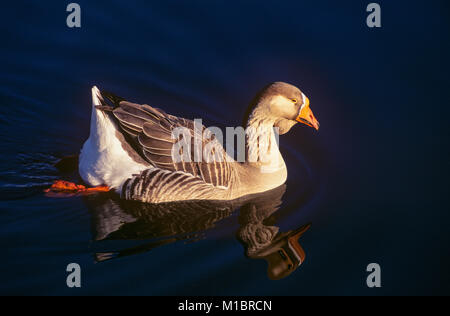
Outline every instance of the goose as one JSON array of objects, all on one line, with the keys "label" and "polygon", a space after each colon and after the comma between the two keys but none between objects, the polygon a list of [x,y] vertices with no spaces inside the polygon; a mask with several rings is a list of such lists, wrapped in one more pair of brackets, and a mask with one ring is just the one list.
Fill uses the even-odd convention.
[{"label": "goose", "polygon": [[[158,108],[145,104],[135,104],[106,91],[100,91],[96,86],[92,87],[92,111],[89,137],[82,147],[79,159],[79,173],[84,182],[91,186],[102,186],[102,191],[106,187],[117,192],[121,198],[149,203],[158,203],[194,200],[215,200],[219,201],[232,200],[248,195],[269,191],[285,183],[287,176],[287,168],[278,147],[278,136],[286,133],[299,122],[319,130],[319,123],[310,108],[310,102],[303,92],[293,85],[282,82],[275,82],[263,88],[251,102],[244,120],[246,130],[245,137],[245,161],[238,161],[229,156],[219,141],[202,123],[199,127],[195,121],[171,115]],[[193,156],[200,142],[200,148],[213,148],[209,159],[199,161],[185,158]],[[177,139],[173,133],[178,130],[187,131],[194,137],[199,136],[200,141],[192,142],[183,134]],[[174,150],[184,136],[186,146]]]}]

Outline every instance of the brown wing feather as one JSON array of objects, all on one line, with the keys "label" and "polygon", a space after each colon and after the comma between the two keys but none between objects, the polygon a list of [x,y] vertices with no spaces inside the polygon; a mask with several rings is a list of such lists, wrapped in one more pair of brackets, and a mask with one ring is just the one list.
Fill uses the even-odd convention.
[{"label": "brown wing feather", "polygon": [[[161,110],[145,104],[141,105],[125,101],[121,98],[108,94],[107,98],[113,102],[115,107],[112,111],[122,130],[134,143],[134,147],[139,149],[143,158],[156,167],[170,171],[182,171],[200,179],[207,183],[217,186],[228,186],[231,176],[232,170],[229,165],[230,159],[221,145],[202,124],[195,129],[194,121],[178,117],[168,114]],[[189,131],[191,136],[190,151],[190,161],[185,161],[177,162],[173,157],[172,151],[173,145],[179,140],[172,138],[172,131],[176,128],[185,128]],[[201,150],[208,144],[213,144],[217,153],[206,162],[203,156],[201,162],[194,162],[194,150],[198,149],[198,155],[202,153]],[[197,133],[197,139],[201,139],[201,146],[194,146],[194,133]]]}]

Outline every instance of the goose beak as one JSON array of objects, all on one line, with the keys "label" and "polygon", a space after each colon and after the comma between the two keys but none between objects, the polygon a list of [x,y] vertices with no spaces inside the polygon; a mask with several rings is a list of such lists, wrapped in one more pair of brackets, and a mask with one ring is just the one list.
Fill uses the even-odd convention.
[{"label": "goose beak", "polygon": [[307,100],[306,104],[302,107],[298,116],[295,121],[297,121],[311,127],[313,127],[317,130],[319,130],[320,125],[316,118],[315,117],[309,106],[309,100]]}]

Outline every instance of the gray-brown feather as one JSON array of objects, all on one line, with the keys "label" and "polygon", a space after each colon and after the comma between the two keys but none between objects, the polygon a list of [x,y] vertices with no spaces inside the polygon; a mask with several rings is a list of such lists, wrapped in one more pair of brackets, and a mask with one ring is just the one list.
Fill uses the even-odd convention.
[{"label": "gray-brown feather", "polygon": [[[124,197],[128,199],[141,200],[148,202],[159,202],[165,199],[164,195],[182,195],[181,199],[196,199],[205,198],[217,189],[219,193],[230,184],[233,170],[229,164],[233,162],[227,155],[221,144],[214,137],[203,125],[195,127],[194,121],[170,115],[159,109],[146,105],[141,105],[121,100],[112,111],[123,133],[129,136],[134,146],[144,159],[155,167],[144,172],[140,175],[129,180],[122,191]],[[191,136],[189,160],[180,162],[174,159],[173,146],[179,140],[173,138],[172,131],[176,128],[185,128],[189,131]],[[209,143],[213,144],[215,152],[206,163],[202,154],[202,150]],[[195,138],[200,140],[199,146],[195,146],[194,142]],[[194,157],[201,157],[203,161],[195,162]],[[174,197],[170,196],[171,201]]]},{"label": "gray-brown feather", "polygon": [[192,200],[215,199],[226,199],[230,191],[218,188],[211,184],[207,183],[201,179],[185,172],[164,170],[157,168],[152,168],[144,171],[140,174],[134,176],[125,182],[122,188],[121,197],[128,200],[136,200],[149,203],[156,203],[167,202],[175,200]]}]

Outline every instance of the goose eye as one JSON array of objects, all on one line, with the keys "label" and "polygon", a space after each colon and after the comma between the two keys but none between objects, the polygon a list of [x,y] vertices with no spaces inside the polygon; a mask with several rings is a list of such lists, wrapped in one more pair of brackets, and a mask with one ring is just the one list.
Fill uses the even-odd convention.
[{"label": "goose eye", "polygon": [[297,99],[292,99],[290,100],[294,103],[297,103]]}]

